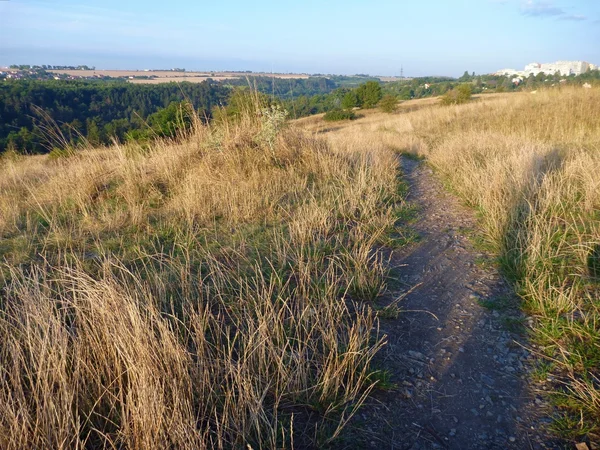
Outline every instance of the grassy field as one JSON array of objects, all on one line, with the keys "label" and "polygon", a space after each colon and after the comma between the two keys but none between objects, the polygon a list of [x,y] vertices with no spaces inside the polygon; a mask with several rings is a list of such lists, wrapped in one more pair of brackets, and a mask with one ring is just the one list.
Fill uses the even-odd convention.
[{"label": "grassy field", "polygon": [[192,135],[147,146],[131,144],[30,157],[5,154],[0,161],[0,281],[4,287],[0,295],[0,448],[322,448],[341,434],[346,423],[382,377],[369,363],[385,341],[378,333],[373,301],[385,290],[386,266],[379,248],[397,243],[390,235],[404,206],[398,183],[398,151],[424,156],[454,191],[479,212],[487,244],[498,254],[503,269],[515,284],[529,315],[532,350],[540,356],[536,379],[563,413],[553,424],[558,433],[573,439],[586,435],[597,441],[600,429],[600,99],[599,90],[567,89],[536,93],[484,96],[466,105],[443,107],[431,98],[403,103],[395,114],[361,110],[362,119],[327,124],[318,115],[287,125],[281,110],[248,110],[237,120],[226,120],[207,128],[197,124]]},{"label": "grassy field", "polygon": [[593,440],[600,441],[600,89],[573,88],[520,94],[485,96],[463,105],[447,107],[436,105],[432,99],[404,103],[396,114],[366,111],[363,118],[352,122],[326,123],[317,117],[303,119],[303,125],[317,133],[325,132],[335,144],[351,143],[352,148],[375,148],[415,154],[426,158],[452,189],[470,205],[478,210],[487,245],[498,254],[501,265],[523,299],[523,307],[533,319],[530,332],[534,352],[540,356],[536,377],[563,414],[554,423],[553,428],[562,436],[575,439],[587,435]]},{"label": "grassy field", "polygon": [[321,139],[285,125],[281,110],[249,110],[240,118],[208,127],[197,125],[193,135],[144,147],[132,144],[28,157],[5,154],[0,161],[0,281],[3,286],[0,296],[0,448],[7,449],[40,448],[321,448],[336,437],[381,377],[369,364],[383,343],[371,303],[385,288],[386,267],[377,248],[386,241],[403,204],[398,188],[396,155],[383,147],[333,147]]}]

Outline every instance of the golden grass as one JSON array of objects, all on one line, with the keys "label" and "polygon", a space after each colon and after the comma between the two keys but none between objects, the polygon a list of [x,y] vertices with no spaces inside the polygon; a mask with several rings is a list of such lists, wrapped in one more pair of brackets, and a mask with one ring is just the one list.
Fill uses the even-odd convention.
[{"label": "golden grass", "polygon": [[504,268],[513,278],[524,300],[524,308],[537,319],[532,336],[541,356],[548,358],[563,387],[555,391],[555,400],[568,414],[554,425],[560,432],[570,437],[588,434],[600,440],[600,116],[600,89],[570,88],[490,97],[484,96],[466,105],[447,107],[433,105],[410,112],[412,102],[405,102],[401,111],[392,115],[371,111],[360,120],[328,126],[316,119],[307,119],[307,126],[317,132],[323,132],[335,146],[351,142],[353,148],[377,148],[411,153],[426,157],[429,162],[466,202],[479,210],[487,240],[502,258]]},{"label": "golden grass", "polygon": [[254,112],[237,121],[199,128],[184,141],[156,141],[149,149],[130,144],[78,151],[66,157],[5,157],[0,160],[0,254],[4,261],[0,276],[4,285],[0,300],[0,448],[7,449],[38,448],[286,448],[320,446],[334,439],[376,383],[368,366],[383,342],[373,311],[363,300],[372,300],[384,289],[385,267],[375,246],[394,222],[394,208],[402,204],[396,193],[397,163],[393,152],[369,149],[341,150],[292,128],[270,123],[275,117]]}]

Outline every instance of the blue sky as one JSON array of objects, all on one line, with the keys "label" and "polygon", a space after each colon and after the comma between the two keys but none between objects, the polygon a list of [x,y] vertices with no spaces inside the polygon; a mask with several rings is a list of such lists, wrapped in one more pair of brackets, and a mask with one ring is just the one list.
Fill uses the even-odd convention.
[{"label": "blue sky", "polygon": [[184,67],[190,70],[243,70],[289,72],[398,75],[402,65],[406,76],[437,75],[460,75],[466,70],[485,73],[508,67],[519,68],[532,61],[584,60],[600,65],[600,0],[458,0],[396,1],[336,0],[308,0],[292,2],[283,0],[174,1],[138,0],[127,1],[17,0],[0,1],[0,65],[19,64],[94,65],[98,68],[134,69]]}]

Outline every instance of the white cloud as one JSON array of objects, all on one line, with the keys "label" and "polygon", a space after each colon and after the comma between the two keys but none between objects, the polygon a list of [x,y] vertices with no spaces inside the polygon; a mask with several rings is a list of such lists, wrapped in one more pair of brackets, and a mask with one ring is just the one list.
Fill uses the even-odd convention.
[{"label": "white cloud", "polygon": [[539,17],[558,16],[565,14],[564,10],[556,6],[550,2],[541,0],[524,0],[521,5],[521,10],[522,14],[529,16]]},{"label": "white cloud", "polygon": [[551,17],[559,20],[574,21],[583,21],[588,20],[586,16],[578,14],[570,14],[561,7],[557,6],[553,2],[544,0],[522,0],[520,9],[522,14],[530,17],[549,18]]}]

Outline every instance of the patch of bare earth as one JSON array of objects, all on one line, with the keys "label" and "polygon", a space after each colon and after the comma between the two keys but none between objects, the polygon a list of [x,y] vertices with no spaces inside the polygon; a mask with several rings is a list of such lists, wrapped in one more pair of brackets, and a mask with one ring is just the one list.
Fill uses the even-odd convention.
[{"label": "patch of bare earth", "polygon": [[420,236],[419,242],[392,255],[392,294],[387,302],[404,296],[399,303],[401,311],[397,319],[381,319],[381,330],[388,335],[388,344],[382,351],[379,364],[388,371],[395,388],[378,391],[373,400],[360,411],[350,425],[349,437],[338,443],[340,448],[416,449],[529,449],[560,448],[543,430],[549,421],[547,405],[533,393],[530,381],[531,356],[522,326],[527,324],[526,318],[519,310],[510,286],[505,282],[488,255],[476,249],[467,233],[477,226],[474,213],[445,191],[430,169],[425,164],[403,157],[402,167],[410,187],[409,200],[418,207],[418,217],[412,226]]}]

